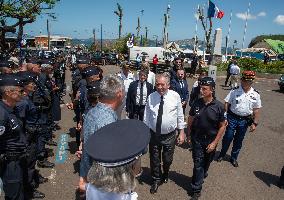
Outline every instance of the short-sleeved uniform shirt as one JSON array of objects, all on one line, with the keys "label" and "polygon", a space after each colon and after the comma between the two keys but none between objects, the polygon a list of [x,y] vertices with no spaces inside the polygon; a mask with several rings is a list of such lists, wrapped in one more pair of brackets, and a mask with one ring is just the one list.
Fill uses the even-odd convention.
[{"label": "short-sleeved uniform shirt", "polygon": [[23,131],[22,124],[22,123],[16,116],[13,109],[8,106],[1,100],[0,101],[0,154],[9,152],[13,152],[20,153],[26,150],[27,144],[27,139]]},{"label": "short-sleeved uniform shirt", "polygon": [[205,135],[212,136],[216,135],[218,131],[220,123],[226,120],[224,113],[225,113],[224,106],[221,102],[215,99],[211,102],[206,105],[201,97],[193,104],[189,113],[190,116],[194,117],[192,125],[192,132],[197,134],[201,134]]},{"label": "short-sleeved uniform shirt", "polygon": [[258,92],[255,89],[251,88],[246,94],[242,87],[237,87],[239,88],[230,91],[230,92],[224,100],[228,103],[230,104],[230,110],[235,114],[241,116],[248,116],[252,114],[254,108],[262,108],[260,96]]}]

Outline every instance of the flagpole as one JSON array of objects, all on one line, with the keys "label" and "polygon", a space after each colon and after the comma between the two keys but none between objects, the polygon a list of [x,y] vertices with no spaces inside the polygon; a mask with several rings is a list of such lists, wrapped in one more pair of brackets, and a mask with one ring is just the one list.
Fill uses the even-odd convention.
[{"label": "flagpole", "polygon": [[247,28],[248,21],[248,17],[250,12],[250,4],[251,6],[250,1],[249,3],[246,15],[246,19],[244,32],[242,44],[241,55],[241,59],[242,57],[242,53],[244,46],[245,39]]},{"label": "flagpole", "polygon": [[200,8],[199,9],[199,5],[198,3],[197,14],[198,16],[196,18],[195,33],[195,40],[194,47],[194,51],[197,52],[197,35],[198,23],[199,17],[198,13]]},{"label": "flagpole", "polygon": [[232,15],[232,9],[230,15],[229,28],[226,40],[226,52],[225,57],[227,62],[228,49],[230,36],[231,29]]}]

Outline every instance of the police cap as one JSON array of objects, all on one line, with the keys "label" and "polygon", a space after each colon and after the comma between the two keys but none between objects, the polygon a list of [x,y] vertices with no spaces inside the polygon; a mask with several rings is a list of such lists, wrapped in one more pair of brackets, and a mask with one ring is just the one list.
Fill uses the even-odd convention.
[{"label": "police cap", "polygon": [[11,61],[5,60],[1,60],[0,63],[0,68],[4,67],[11,68],[13,67],[14,63]]},{"label": "police cap", "polygon": [[100,74],[100,70],[96,67],[94,67],[90,66],[92,67],[87,67],[82,73],[83,78],[85,78],[95,75],[99,75]]},{"label": "police cap", "polygon": [[32,57],[27,57],[26,59],[26,63],[37,64],[41,64],[41,63],[40,59]]},{"label": "police cap", "polygon": [[23,84],[23,83],[19,77],[17,75],[13,74],[0,74],[0,86],[22,86]]},{"label": "police cap", "polygon": [[79,64],[90,64],[90,58],[86,56],[82,56],[78,57],[76,61],[78,65]]},{"label": "police cap", "polygon": [[24,83],[22,84],[26,85],[32,82],[35,82],[36,80],[37,75],[35,73],[28,71],[21,71],[15,74],[20,78],[20,80]]},{"label": "police cap", "polygon": [[211,77],[204,77],[199,81],[199,85],[209,86],[213,86],[211,87],[215,88],[215,82],[213,78]]},{"label": "police cap", "polygon": [[115,167],[124,165],[129,163],[133,161],[144,153],[149,143],[150,139],[150,130],[142,121],[130,119],[124,119],[107,125],[101,128],[92,135],[89,138],[86,144],[86,150],[89,155],[96,161],[101,165],[105,167]]}]

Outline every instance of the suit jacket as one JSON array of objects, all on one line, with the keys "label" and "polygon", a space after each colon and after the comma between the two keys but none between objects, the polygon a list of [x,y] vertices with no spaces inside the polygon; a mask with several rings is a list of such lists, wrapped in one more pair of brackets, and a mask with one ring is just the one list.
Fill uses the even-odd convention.
[{"label": "suit jacket", "polygon": [[[136,101],[137,89],[139,81],[140,80],[135,80],[137,81],[133,81],[129,86],[129,87],[126,100],[126,112],[130,113],[134,113],[135,111]],[[146,82],[147,94],[147,98],[153,91],[154,93],[153,85],[148,82]]]},{"label": "suit jacket", "polygon": [[170,89],[171,89],[175,91],[180,95],[181,101],[183,101],[187,102],[189,98],[189,94],[187,81],[183,79],[182,81],[184,86],[182,89],[180,83],[178,79],[173,79],[171,80]]}]

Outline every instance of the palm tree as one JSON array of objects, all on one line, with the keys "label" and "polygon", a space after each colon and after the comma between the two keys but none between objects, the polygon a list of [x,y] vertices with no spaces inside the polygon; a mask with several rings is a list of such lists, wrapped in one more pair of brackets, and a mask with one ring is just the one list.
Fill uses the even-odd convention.
[{"label": "palm tree", "polygon": [[123,10],[119,3],[117,3],[117,10],[113,12],[118,16],[119,20],[119,40],[121,38],[122,26],[122,20],[123,14]]}]

